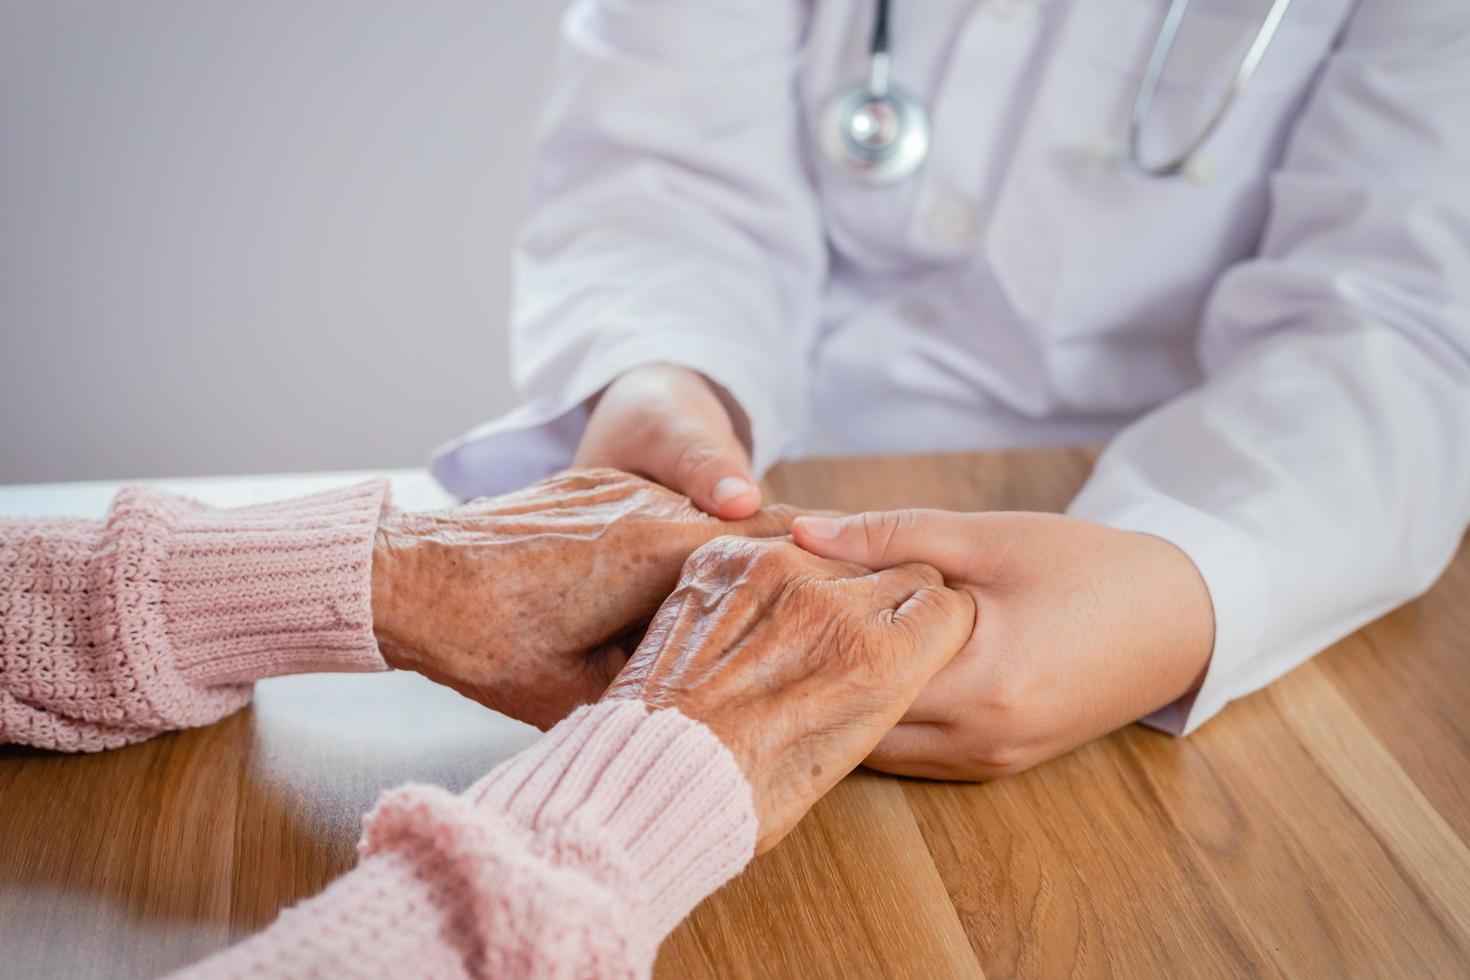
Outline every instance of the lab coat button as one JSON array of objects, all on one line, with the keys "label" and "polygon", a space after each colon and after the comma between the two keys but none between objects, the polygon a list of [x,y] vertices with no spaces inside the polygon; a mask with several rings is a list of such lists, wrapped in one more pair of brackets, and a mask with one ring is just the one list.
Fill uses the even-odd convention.
[{"label": "lab coat button", "polygon": [[914,327],[930,329],[938,326],[940,321],[938,313],[933,307],[926,303],[918,301],[904,302],[899,311],[902,318]]}]

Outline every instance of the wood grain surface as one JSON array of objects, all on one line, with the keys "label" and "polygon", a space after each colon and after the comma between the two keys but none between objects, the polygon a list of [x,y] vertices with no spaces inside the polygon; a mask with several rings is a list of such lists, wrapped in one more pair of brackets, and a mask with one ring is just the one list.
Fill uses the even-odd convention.
[{"label": "wood grain surface", "polygon": [[[1430,594],[1353,635],[1267,689],[1234,704],[1186,741],[1134,726],[1023,775],[987,784],[943,784],[854,773],[821,802],[788,840],[709,900],[662,947],[658,977],[1006,977],[1470,976],[1470,548],[1464,548]],[[531,741],[535,733],[411,675],[285,677],[261,683],[253,707],[213,726],[90,757],[0,748],[0,977],[147,977],[191,961],[267,924],[282,906],[314,893],[353,865],[359,817],[380,790],[410,778],[460,788]],[[767,481],[773,496],[804,505],[852,510],[918,505],[965,509],[1061,509],[1084,480],[1093,456],[1082,449],[789,463]]]}]

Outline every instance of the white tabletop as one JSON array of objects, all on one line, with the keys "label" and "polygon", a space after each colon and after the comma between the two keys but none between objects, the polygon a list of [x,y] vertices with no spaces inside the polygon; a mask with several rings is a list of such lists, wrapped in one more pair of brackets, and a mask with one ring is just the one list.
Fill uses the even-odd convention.
[{"label": "white tabletop", "polygon": [[241,506],[292,497],[385,476],[392,481],[394,504],[405,509],[414,510],[442,507],[455,501],[422,469],[378,471],[348,471],[240,476],[178,478],[150,480],[118,480],[0,486],[0,517],[52,517],[57,516],[102,517],[109,502],[120,486],[141,481],[219,507]]}]

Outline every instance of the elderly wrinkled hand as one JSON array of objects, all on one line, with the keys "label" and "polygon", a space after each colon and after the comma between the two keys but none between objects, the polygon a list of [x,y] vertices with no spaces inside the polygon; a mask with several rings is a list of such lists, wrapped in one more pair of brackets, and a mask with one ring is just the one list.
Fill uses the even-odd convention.
[{"label": "elderly wrinkled hand", "polygon": [[682,564],[701,545],[721,535],[784,535],[795,511],[784,507],[767,508],[742,521],[721,521],[701,513],[683,496],[643,479],[613,470],[569,471],[516,493],[437,512],[387,515],[378,530],[373,563],[373,623],[384,657],[391,666],[415,670],[500,711],[543,728],[555,723],[579,704],[598,699],[627,658],[617,639],[647,621],[676,584]]},{"label": "elderly wrinkled hand", "polygon": [[607,698],[638,698],[654,708],[674,708],[708,726],[729,748],[751,784],[759,825],[757,851],[767,850],[788,833],[815,801],[864,759],[902,715],[927,682],[964,645],[973,627],[974,605],[967,593],[946,587],[935,568],[909,563],[880,571],[816,557],[783,540],[755,540],[725,537],[703,546],[690,557],[676,589],[659,610],[640,646],[608,691]]}]

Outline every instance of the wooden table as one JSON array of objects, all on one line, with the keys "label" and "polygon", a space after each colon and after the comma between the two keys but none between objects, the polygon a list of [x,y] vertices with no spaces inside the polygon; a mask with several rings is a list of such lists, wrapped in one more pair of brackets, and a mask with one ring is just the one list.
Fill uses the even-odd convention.
[{"label": "wooden table", "polygon": [[[1464,549],[1430,594],[1343,641],[1268,689],[1236,703],[1186,741],[1134,727],[1018,777],[981,785],[927,783],[858,772],[829,794],[788,840],[707,902],[664,944],[659,977],[1230,976],[1468,976],[1470,964],[1470,547]],[[353,865],[359,817],[381,789],[410,778],[461,787],[529,742],[534,733],[410,675],[288,677],[261,683],[253,708],[210,727],[87,758],[0,748],[0,976],[144,977],[189,961],[268,924],[280,907],[312,894]],[[806,505],[850,509],[902,506],[1060,509],[1086,476],[1092,454],[1073,450],[783,464],[768,480],[774,496]]]}]

